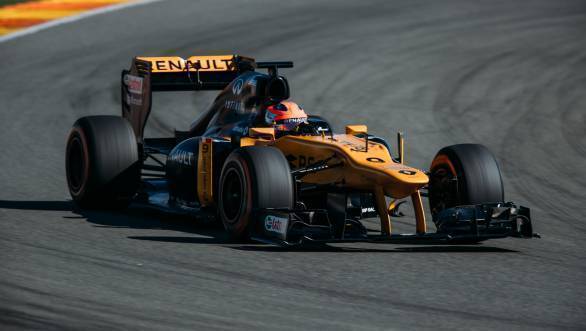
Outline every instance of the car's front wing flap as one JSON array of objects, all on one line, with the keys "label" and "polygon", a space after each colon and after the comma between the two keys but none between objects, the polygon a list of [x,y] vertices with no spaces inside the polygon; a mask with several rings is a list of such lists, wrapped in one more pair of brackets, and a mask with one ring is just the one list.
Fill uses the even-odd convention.
[{"label": "car's front wing flap", "polygon": [[420,244],[442,244],[471,243],[491,239],[509,237],[523,237],[528,238],[536,236],[533,232],[529,209],[509,203],[501,203],[460,206],[446,209],[434,216],[433,220],[436,225],[437,232],[420,234],[395,234],[389,235],[372,234],[357,220],[347,219],[342,226],[337,226],[330,221],[327,210],[322,209],[304,210],[274,209],[260,209],[255,211],[254,223],[251,229],[251,237],[257,241],[285,246],[291,246],[312,243],[356,242]]}]

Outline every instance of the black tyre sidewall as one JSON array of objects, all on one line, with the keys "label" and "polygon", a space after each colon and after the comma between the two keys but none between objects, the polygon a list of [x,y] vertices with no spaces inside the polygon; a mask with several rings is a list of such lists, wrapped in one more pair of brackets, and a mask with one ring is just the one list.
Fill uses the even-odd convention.
[{"label": "black tyre sidewall", "polygon": [[[456,172],[458,196],[454,205],[467,205],[498,202],[504,202],[504,191],[501,173],[497,162],[493,155],[485,146],[477,144],[460,144],[442,148],[435,157],[430,170],[431,176],[441,167],[447,169],[452,168],[443,162],[435,162],[443,156],[449,160]],[[435,189],[430,181],[430,197],[435,196],[432,191]],[[430,199],[430,206],[435,202]]]},{"label": "black tyre sidewall", "polygon": [[[252,223],[253,211],[258,208],[292,208],[294,201],[293,183],[288,162],[280,150],[273,147],[247,147],[238,149],[231,153],[225,162],[219,184],[218,212],[224,226],[231,237],[235,239],[245,239],[248,235]],[[226,177],[231,169],[236,170],[241,176],[244,186],[244,208],[235,222],[230,222],[226,214],[224,203],[222,199]]]},{"label": "black tyre sidewall", "polygon": [[[130,124],[123,118],[116,116],[92,116],[79,119],[74,125],[68,138],[66,158],[66,167],[68,186],[73,199],[80,206],[86,208],[121,208],[127,205],[136,192],[140,181],[140,166],[137,142]],[[77,190],[71,185],[69,155],[71,142],[76,139],[82,140],[83,156],[87,163],[83,185]]]},{"label": "black tyre sidewall", "polygon": [[[83,131],[78,126],[74,126],[71,131],[67,140],[66,155],[66,175],[69,191],[74,200],[82,199],[88,190],[88,186],[92,186],[89,182],[89,169],[90,165],[88,151],[87,140]],[[74,170],[70,168],[70,162],[74,142],[78,142],[80,144],[81,152],[81,157],[83,164],[81,172],[81,176],[79,179],[80,183],[76,185],[72,182],[73,172]]]},{"label": "black tyre sidewall", "polygon": [[[224,227],[232,239],[243,239],[246,235],[248,229],[250,216],[253,210],[252,189],[252,180],[249,166],[243,157],[242,153],[234,152],[228,157],[222,170],[219,187],[218,211]],[[230,219],[227,215],[226,206],[222,198],[225,182],[230,171],[234,171],[238,175],[242,185],[242,195],[241,208],[238,214],[234,219]]]}]

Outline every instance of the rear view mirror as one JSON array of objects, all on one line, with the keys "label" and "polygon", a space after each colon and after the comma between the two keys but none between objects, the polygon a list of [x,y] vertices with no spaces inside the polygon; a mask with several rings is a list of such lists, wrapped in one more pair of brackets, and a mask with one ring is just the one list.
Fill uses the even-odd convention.
[{"label": "rear view mirror", "polygon": [[267,139],[274,140],[275,136],[275,129],[272,127],[255,127],[249,129],[249,136],[255,138],[257,138],[255,137]]},{"label": "rear view mirror", "polygon": [[346,134],[353,135],[364,134],[365,136],[368,132],[367,126],[365,125],[347,125],[346,128]]}]

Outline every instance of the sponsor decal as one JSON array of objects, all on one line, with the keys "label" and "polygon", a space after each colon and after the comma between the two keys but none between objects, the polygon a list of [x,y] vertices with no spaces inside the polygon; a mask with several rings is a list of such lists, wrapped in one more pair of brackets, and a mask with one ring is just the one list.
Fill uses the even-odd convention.
[{"label": "sponsor decal", "polygon": [[239,79],[235,81],[232,87],[232,90],[233,94],[240,94],[241,91],[243,87],[244,83],[242,79]]},{"label": "sponsor decal", "polygon": [[351,151],[360,152],[365,152],[366,150],[366,149],[365,145],[358,145],[351,141],[341,139],[340,138],[339,143],[350,148]]},{"label": "sponsor decal", "polygon": [[134,97],[134,95],[132,94],[126,94],[126,103],[130,105],[142,106],[142,95],[137,96],[139,97]]},{"label": "sponsor decal", "polygon": [[229,55],[224,56],[193,56],[187,59],[184,59],[180,57],[139,57],[138,59],[151,62],[152,72],[177,72],[188,71],[192,72],[199,71],[234,71],[236,68],[232,60],[233,56]]},{"label": "sponsor decal", "polygon": [[124,77],[124,83],[127,87],[129,92],[135,94],[142,94],[143,88],[143,78],[141,77],[128,74],[127,73]]},{"label": "sponsor decal", "polygon": [[178,152],[170,156],[170,160],[177,163],[185,165],[190,166],[193,164],[194,158],[194,153],[192,152],[182,151],[178,151]]},{"label": "sponsor decal", "polygon": [[416,173],[416,171],[408,170],[402,169],[404,170],[400,170],[399,173],[407,175],[415,175]]},{"label": "sponsor decal", "polygon": [[289,118],[284,120],[283,123],[288,124],[292,123],[296,124],[306,122],[306,118]]},{"label": "sponsor decal", "polygon": [[278,233],[284,235],[287,233],[288,220],[289,219],[285,217],[281,217],[273,215],[266,215],[264,222],[266,231]]},{"label": "sponsor decal", "polygon": [[373,207],[364,207],[366,208],[361,208],[362,213],[370,213],[375,212],[375,208]]},{"label": "sponsor decal", "polygon": [[213,140],[210,138],[204,138],[200,141],[199,156],[197,162],[198,169],[197,182],[197,188],[198,196],[201,206],[205,207],[213,202],[213,193],[212,180],[213,176],[212,159],[212,148]]},{"label": "sponsor decal", "polygon": [[230,110],[233,110],[237,112],[243,112],[244,107],[242,106],[242,102],[238,101],[233,101],[227,100],[225,103],[225,107]]}]

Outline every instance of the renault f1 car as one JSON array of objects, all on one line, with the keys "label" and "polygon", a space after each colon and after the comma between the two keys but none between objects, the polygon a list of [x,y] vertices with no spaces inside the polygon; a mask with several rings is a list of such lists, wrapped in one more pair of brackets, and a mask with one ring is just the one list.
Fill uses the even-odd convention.
[{"label": "renault f1 car", "polygon": [[[349,241],[394,242],[476,242],[493,238],[533,236],[529,209],[504,200],[503,184],[498,164],[492,154],[483,145],[463,144],[445,147],[438,152],[427,171],[404,165],[403,136],[399,132],[395,151],[385,139],[369,134],[366,125],[346,125],[344,133],[335,133],[325,118],[306,114],[300,106],[291,101],[288,81],[277,70],[294,67],[292,62],[259,62],[247,57],[231,55],[227,56],[159,57],[135,57],[129,70],[121,71],[122,116],[88,116],[76,121],[69,135],[66,150],[66,170],[68,187],[74,202],[83,208],[121,208],[133,203],[143,204],[171,212],[210,217],[220,221],[232,238],[246,238],[281,245]],[[187,131],[176,131],[172,137],[144,138],[144,131],[151,109],[153,92],[220,90],[212,105],[195,120]],[[414,208],[415,232],[411,234],[393,234],[391,223],[404,199],[410,199]],[[429,198],[430,212],[437,232],[428,232],[422,197]],[[380,220],[380,229],[367,229],[361,220],[375,217]]]}]

